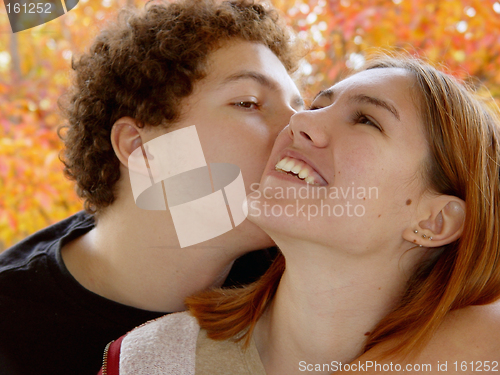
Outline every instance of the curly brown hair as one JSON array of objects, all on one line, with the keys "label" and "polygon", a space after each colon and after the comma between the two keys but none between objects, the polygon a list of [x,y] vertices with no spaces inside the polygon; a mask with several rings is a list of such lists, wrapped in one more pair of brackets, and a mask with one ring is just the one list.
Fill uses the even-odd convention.
[{"label": "curly brown hair", "polygon": [[184,0],[173,3],[148,3],[142,11],[125,10],[121,12],[117,22],[101,32],[91,46],[89,51],[73,61],[72,66],[76,73],[72,88],[62,99],[60,105],[68,120],[68,125],[62,127],[65,131],[64,136],[60,133],[65,145],[61,158],[65,166],[64,174],[76,182],[77,193],[84,201],[84,208],[90,213],[96,213],[113,203],[116,196],[115,185],[120,177],[119,161],[112,147],[110,137],[112,125],[121,117],[128,116],[135,119],[140,126],[165,126],[179,120],[181,112],[181,101],[192,93],[195,83],[207,75],[207,61],[210,54],[234,38],[261,43],[271,49],[289,72],[295,71],[302,50],[280,19],[278,13],[272,7],[249,0],[237,0],[218,2],[211,0]]}]

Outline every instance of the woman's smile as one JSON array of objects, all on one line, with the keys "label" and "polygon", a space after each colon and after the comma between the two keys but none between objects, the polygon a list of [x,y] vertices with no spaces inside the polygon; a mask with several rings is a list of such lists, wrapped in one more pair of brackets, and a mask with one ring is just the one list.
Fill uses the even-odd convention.
[{"label": "woman's smile", "polygon": [[282,174],[288,175],[312,185],[324,186],[329,184],[312,164],[304,155],[292,150],[285,150],[280,156],[274,170]]}]

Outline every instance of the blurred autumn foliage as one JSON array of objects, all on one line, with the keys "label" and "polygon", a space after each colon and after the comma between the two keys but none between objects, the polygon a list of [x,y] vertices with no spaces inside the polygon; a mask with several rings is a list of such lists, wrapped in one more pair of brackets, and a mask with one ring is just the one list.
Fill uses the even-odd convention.
[{"label": "blurred autumn foliage", "polygon": [[439,67],[445,66],[449,72],[460,78],[466,78],[469,74],[488,87],[494,97],[500,98],[500,2],[495,0],[340,0],[328,1],[324,0],[300,1],[274,0],[275,5],[284,10],[291,25],[301,38],[307,40],[312,48],[302,69],[302,79],[306,84],[305,97],[313,96],[321,89],[327,87],[342,77],[348,68],[355,68],[362,64],[366,57],[377,50],[399,51],[403,50],[426,58]]},{"label": "blurred autumn foliage", "polygon": [[[55,131],[63,122],[57,107],[57,99],[69,85],[71,56],[83,51],[102,26],[115,17],[118,9],[126,5],[140,7],[144,5],[143,0],[80,0],[77,7],[63,16],[44,25],[12,34],[4,5],[0,8],[0,251],[28,235],[81,209],[82,205],[74,192],[72,183],[64,179],[58,155],[62,145]],[[300,38],[308,41],[311,48],[296,77],[304,91],[306,101],[321,89],[327,87],[343,76],[349,68],[357,68],[376,47],[395,51],[404,50],[427,57],[433,63],[446,66],[452,74],[462,78],[472,75],[488,87],[494,97],[500,99],[500,3],[492,0],[312,0],[273,0],[274,5],[280,9]]]}]

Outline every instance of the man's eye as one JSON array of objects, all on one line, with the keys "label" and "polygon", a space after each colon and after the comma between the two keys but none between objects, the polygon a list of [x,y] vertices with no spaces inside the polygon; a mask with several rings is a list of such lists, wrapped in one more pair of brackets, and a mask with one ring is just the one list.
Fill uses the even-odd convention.
[{"label": "man's eye", "polygon": [[246,109],[257,109],[259,108],[259,104],[255,102],[251,101],[240,101],[233,104],[237,107],[240,107]]}]

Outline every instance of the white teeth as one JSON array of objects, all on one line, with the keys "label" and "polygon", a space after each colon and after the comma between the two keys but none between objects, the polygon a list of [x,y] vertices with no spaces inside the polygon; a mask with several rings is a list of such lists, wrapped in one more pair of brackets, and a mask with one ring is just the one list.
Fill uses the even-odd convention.
[{"label": "white teeth", "polygon": [[298,173],[302,170],[302,166],[299,164],[296,165],[292,167],[291,172],[295,174],[300,174]]},{"label": "white teeth", "polygon": [[314,177],[309,175],[310,171],[303,163],[299,161],[292,158],[285,157],[275,165],[275,169],[280,170],[286,172],[290,172],[297,176],[300,179],[305,180],[309,184],[316,184]]},{"label": "white teeth", "polygon": [[295,164],[293,160],[291,160],[287,162],[281,169],[282,169],[287,172],[290,172],[293,167]]},{"label": "white teeth", "polygon": [[309,176],[305,178],[306,183],[310,184],[314,184],[315,182],[313,177],[311,176]]},{"label": "white teeth", "polygon": [[301,169],[299,174],[298,175],[299,178],[304,179],[309,176],[309,172],[306,168],[302,168],[304,169]]},{"label": "white teeth", "polygon": [[282,169],[283,166],[288,162],[288,158],[285,158],[283,159],[276,164],[275,168],[278,169]]}]

